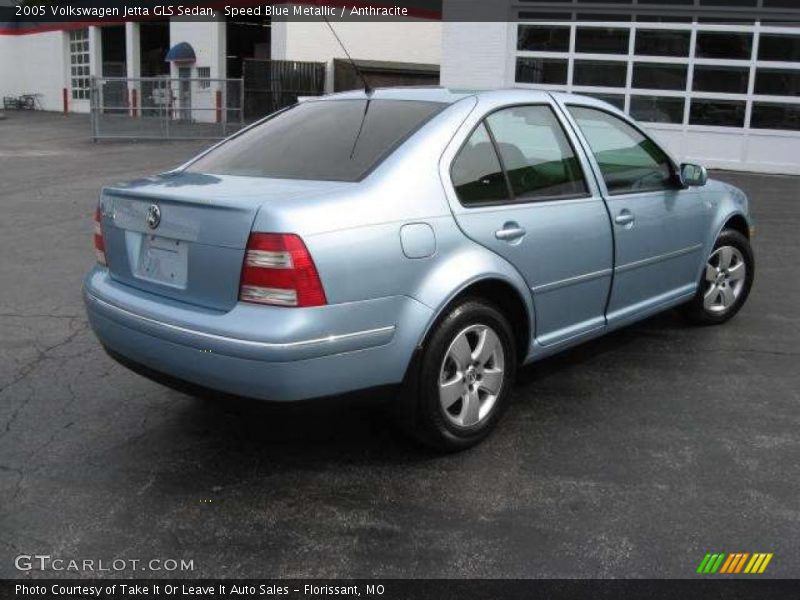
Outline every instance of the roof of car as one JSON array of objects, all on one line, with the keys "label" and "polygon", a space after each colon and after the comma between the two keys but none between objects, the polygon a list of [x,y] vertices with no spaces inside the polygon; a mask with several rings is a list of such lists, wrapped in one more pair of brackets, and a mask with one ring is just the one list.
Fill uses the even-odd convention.
[{"label": "roof of car", "polygon": [[[548,97],[548,92],[535,90],[506,89],[484,90],[475,90],[451,88],[436,86],[416,86],[414,87],[398,87],[376,88],[371,91],[369,98],[374,99],[397,100],[411,100],[446,103],[450,104],[467,97],[474,96],[489,96],[502,97],[502,95],[512,93],[517,97],[521,91],[530,94],[531,100],[539,100]],[[363,99],[369,97],[363,89],[359,89],[328,95],[320,99],[328,100],[347,99]]]}]

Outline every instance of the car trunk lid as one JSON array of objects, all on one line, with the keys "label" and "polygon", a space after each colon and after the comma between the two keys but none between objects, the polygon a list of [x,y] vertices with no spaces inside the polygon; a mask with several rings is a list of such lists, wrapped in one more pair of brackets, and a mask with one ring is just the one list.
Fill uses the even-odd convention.
[{"label": "car trunk lid", "polygon": [[114,279],[138,289],[216,310],[228,310],[237,303],[243,256],[257,211],[271,204],[321,195],[330,187],[328,182],[264,179],[184,173],[171,173],[106,188],[103,194],[103,229],[109,271]]}]

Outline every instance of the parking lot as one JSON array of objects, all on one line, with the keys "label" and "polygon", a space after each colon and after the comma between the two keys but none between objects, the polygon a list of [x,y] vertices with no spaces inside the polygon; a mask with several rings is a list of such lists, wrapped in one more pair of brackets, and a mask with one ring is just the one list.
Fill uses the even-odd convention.
[{"label": "parking lot", "polygon": [[[660,316],[522,370],[506,420],[486,443],[462,455],[438,456],[415,447],[388,425],[381,413],[364,404],[328,402],[288,406],[192,398],[127,372],[106,356],[88,328],[80,296],[81,278],[93,263],[91,220],[100,185],[173,167],[203,147],[204,142],[90,142],[88,118],[40,113],[9,113],[0,130],[0,577],[55,575],[15,570],[13,558],[20,554],[46,554],[66,559],[192,559],[195,571],[173,575],[201,577],[691,577],[706,552],[773,552],[767,576],[800,577],[800,194],[799,178],[717,173],[750,193],[757,222],[755,288],[742,313],[725,327],[690,328],[674,312]],[[166,575],[123,571],[117,575]]]}]

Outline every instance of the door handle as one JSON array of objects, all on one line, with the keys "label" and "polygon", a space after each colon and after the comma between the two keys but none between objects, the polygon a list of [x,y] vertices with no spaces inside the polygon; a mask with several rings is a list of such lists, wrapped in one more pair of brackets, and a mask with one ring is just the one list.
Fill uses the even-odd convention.
[{"label": "door handle", "polygon": [[635,220],[633,213],[626,209],[623,209],[614,219],[616,224],[624,226],[631,225]]},{"label": "door handle", "polygon": [[503,228],[495,232],[496,239],[511,242],[521,239],[526,233],[526,229],[513,222],[508,222],[503,225]]}]

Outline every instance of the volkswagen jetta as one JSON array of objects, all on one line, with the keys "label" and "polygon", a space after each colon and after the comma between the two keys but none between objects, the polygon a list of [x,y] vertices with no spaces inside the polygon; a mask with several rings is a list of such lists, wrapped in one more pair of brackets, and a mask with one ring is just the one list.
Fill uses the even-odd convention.
[{"label": "volkswagen jetta", "polygon": [[237,395],[285,402],[396,385],[404,420],[421,439],[442,449],[461,449],[477,443],[491,431],[507,407],[516,368],[677,305],[696,323],[721,324],[736,314],[747,299],[754,273],[748,198],[735,187],[708,180],[704,167],[677,163],[640,126],[614,107],[587,97],[520,90],[465,92],[434,88],[401,88],[345,93],[302,102],[270,116],[170,172],[104,188],[98,204],[94,239],[98,265],[85,277],[84,296],[90,322],[101,343],[114,357],[152,372]]}]

